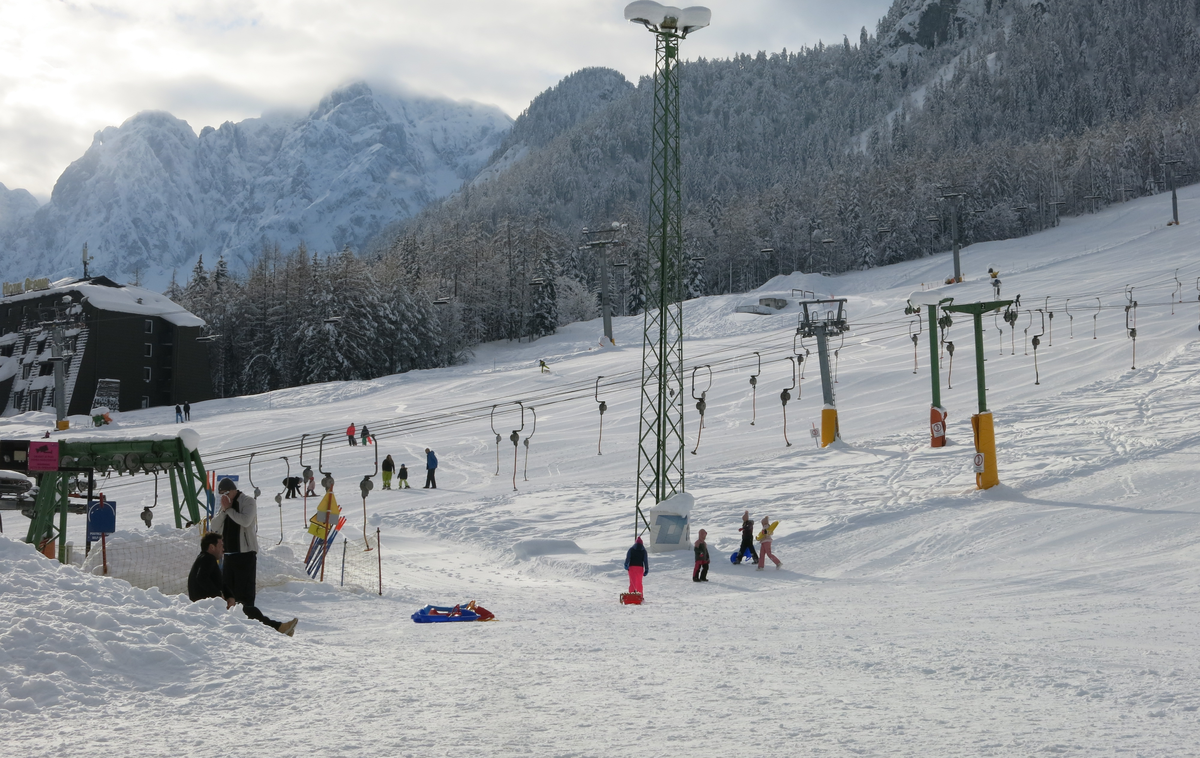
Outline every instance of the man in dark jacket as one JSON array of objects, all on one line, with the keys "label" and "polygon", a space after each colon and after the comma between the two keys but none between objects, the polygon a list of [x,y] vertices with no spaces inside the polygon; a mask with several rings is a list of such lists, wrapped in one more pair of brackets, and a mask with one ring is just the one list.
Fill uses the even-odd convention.
[{"label": "man in dark jacket", "polygon": [[629,575],[629,592],[642,594],[642,579],[648,572],[648,555],[641,537],[637,537],[635,544],[627,552],[624,565]]},{"label": "man in dark jacket", "polygon": [[224,553],[223,537],[215,532],[210,532],[201,539],[201,552],[192,565],[188,578],[188,595],[190,600],[194,602],[204,599],[222,596],[222,576],[219,563]]},{"label": "man in dark jacket", "polygon": [[290,499],[294,499],[298,497],[303,481],[300,477],[287,477],[282,482],[283,486],[287,489],[286,497]]},{"label": "man in dark jacket", "polygon": [[694,545],[695,564],[693,574],[693,582],[699,582],[707,581],[707,575],[710,561],[708,549],[706,543],[706,530],[700,528],[699,533],[699,538]]},{"label": "man in dark jacket", "polygon": [[185,421],[190,421],[190,408],[191,410],[190,402],[184,401],[182,408],[183,412]]},{"label": "man in dark jacket", "polygon": [[427,448],[425,450],[427,457],[427,479],[424,488],[437,488],[435,474],[438,463],[436,456],[431,449]]}]

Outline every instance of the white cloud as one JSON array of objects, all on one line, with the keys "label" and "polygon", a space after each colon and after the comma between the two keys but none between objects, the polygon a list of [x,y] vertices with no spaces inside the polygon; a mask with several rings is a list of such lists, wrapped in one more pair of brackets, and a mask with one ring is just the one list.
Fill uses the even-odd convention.
[{"label": "white cloud", "polygon": [[[653,48],[647,32],[623,20],[621,0],[461,0],[453,4],[397,0],[25,0],[0,3],[0,183],[28,189],[44,200],[60,172],[87,148],[95,131],[147,109],[167,110],[199,128],[254,116],[271,107],[308,107],[335,86],[360,77],[409,90],[495,104],[515,116],[540,92],[573,71],[589,66],[611,66],[633,80],[653,70]],[[861,25],[871,30],[891,0],[842,0],[836,4],[777,0],[712,1],[713,25],[692,35],[683,48],[685,57],[725,58],[740,53],[839,42],[843,33],[855,40]]]}]

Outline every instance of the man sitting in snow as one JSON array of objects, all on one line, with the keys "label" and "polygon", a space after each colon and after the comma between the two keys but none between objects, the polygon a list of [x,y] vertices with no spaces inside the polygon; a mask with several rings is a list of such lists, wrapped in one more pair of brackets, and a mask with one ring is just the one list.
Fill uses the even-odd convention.
[{"label": "man sitting in snow", "polygon": [[[201,539],[201,552],[192,565],[188,578],[188,595],[190,600],[194,602],[204,599],[222,596],[222,577],[219,563],[224,553],[224,547],[222,535],[211,531]],[[227,600],[227,607],[232,606],[233,600]]]}]

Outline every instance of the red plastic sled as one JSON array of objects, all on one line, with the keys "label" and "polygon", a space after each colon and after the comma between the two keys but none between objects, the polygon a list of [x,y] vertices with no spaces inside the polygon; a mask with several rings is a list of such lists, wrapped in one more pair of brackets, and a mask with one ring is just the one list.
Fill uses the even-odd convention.
[{"label": "red plastic sled", "polygon": [[632,604],[639,605],[643,603],[643,597],[642,593],[636,592],[626,592],[620,594],[621,603],[628,605]]}]

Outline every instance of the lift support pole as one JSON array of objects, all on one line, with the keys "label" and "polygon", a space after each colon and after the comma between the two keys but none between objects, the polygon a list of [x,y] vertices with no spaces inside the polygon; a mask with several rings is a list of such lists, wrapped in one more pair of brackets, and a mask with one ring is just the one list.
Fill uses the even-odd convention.
[{"label": "lift support pole", "polygon": [[982,315],[1011,305],[1013,301],[994,301],[957,305],[942,305],[944,311],[952,313],[965,313],[973,316],[975,335],[978,405],[979,412],[971,418],[976,452],[975,463],[977,489],[986,489],[996,486],[999,482],[993,417],[987,406],[985,377]]}]

